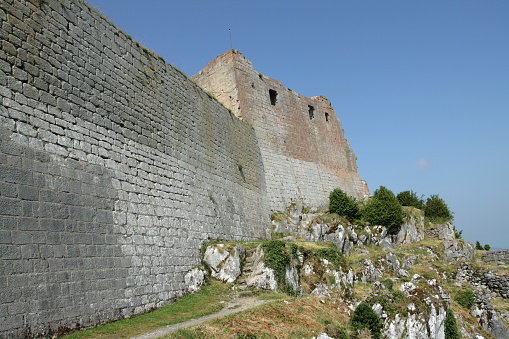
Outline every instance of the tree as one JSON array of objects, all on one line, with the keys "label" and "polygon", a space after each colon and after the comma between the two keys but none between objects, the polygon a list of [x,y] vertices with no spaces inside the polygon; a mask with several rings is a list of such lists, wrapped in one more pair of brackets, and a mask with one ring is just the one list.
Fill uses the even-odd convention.
[{"label": "tree", "polygon": [[350,323],[354,331],[358,332],[365,328],[369,329],[373,338],[378,339],[382,337],[381,334],[382,324],[381,320],[377,314],[373,310],[369,304],[365,302],[361,302],[357,307],[353,313],[351,318]]},{"label": "tree", "polygon": [[425,216],[429,218],[430,220],[439,222],[444,221],[450,221],[452,218],[452,214],[448,206],[443,199],[436,195],[431,195],[426,201],[424,209]]},{"label": "tree", "polygon": [[476,240],[476,250],[483,250],[483,248],[478,240],[477,242]]},{"label": "tree", "polygon": [[484,246],[484,250],[488,251],[492,248],[491,247],[489,244],[485,244]]},{"label": "tree", "polygon": [[456,320],[454,316],[454,314],[451,309],[448,309],[446,313],[445,324],[445,339],[461,339],[457,326]]},{"label": "tree", "polygon": [[423,199],[418,197],[416,193],[412,191],[403,191],[398,194],[397,197],[398,200],[402,206],[410,206],[415,207],[419,209],[423,209],[424,205],[424,203]]},{"label": "tree", "polygon": [[341,216],[345,216],[347,219],[351,221],[357,218],[359,214],[359,210],[354,198],[347,195],[344,191],[339,188],[336,188],[330,193],[329,198],[329,211],[332,213],[336,213]]},{"label": "tree", "polygon": [[380,186],[375,192],[368,202],[366,207],[363,212],[364,219],[374,225],[381,225],[390,229],[399,227],[403,221],[403,215],[402,206],[392,192],[383,186]]}]

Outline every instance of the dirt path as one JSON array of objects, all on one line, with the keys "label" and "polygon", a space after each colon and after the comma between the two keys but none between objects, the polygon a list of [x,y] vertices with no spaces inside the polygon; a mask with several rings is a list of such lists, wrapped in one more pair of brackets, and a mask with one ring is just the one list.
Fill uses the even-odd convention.
[{"label": "dirt path", "polygon": [[196,319],[192,319],[188,321],[171,325],[161,328],[149,333],[134,337],[131,339],[145,339],[158,338],[178,330],[184,328],[196,325],[209,320],[221,317],[246,310],[260,305],[267,302],[267,300],[258,300],[254,297],[248,297],[244,298],[236,298],[227,303],[225,307],[221,311]]}]

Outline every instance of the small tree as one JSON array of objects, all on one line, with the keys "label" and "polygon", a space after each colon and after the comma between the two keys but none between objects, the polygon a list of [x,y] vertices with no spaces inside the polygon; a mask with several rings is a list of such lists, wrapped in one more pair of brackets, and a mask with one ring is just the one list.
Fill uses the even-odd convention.
[{"label": "small tree", "polygon": [[464,290],[458,291],[454,297],[454,300],[463,307],[467,309],[470,309],[474,304],[474,300],[475,298],[473,293],[472,290],[466,289],[468,290]]},{"label": "small tree", "polygon": [[403,222],[403,215],[402,206],[392,192],[383,186],[376,190],[373,196],[368,202],[366,207],[363,212],[364,219],[374,225],[381,225],[390,228],[398,228]]},{"label": "small tree", "polygon": [[435,221],[450,221],[452,218],[452,214],[449,208],[443,199],[442,199],[437,195],[431,195],[427,200],[424,208],[425,216],[429,218],[430,220]]},{"label": "small tree", "polygon": [[359,214],[359,210],[354,198],[350,197],[344,191],[339,188],[336,188],[330,193],[329,198],[329,211],[332,213],[336,213],[341,216],[345,216],[349,220],[353,220],[357,218]]},{"label": "small tree", "polygon": [[492,248],[491,247],[489,244],[485,244],[484,246],[484,250],[488,251]]},{"label": "small tree", "polygon": [[403,191],[398,194],[397,197],[398,200],[402,206],[410,206],[415,207],[419,209],[423,209],[424,205],[424,203],[423,199],[418,197],[416,193],[412,191]]},{"label": "small tree", "polygon": [[476,250],[483,250],[483,248],[478,240],[477,242],[476,240]]},{"label": "small tree", "polygon": [[445,339],[461,339],[461,337],[458,330],[456,320],[454,316],[454,314],[451,309],[448,309],[446,313],[445,324]]},{"label": "small tree", "polygon": [[357,307],[351,317],[350,322],[352,329],[356,332],[358,332],[365,328],[370,330],[373,338],[378,339],[382,337],[381,334],[382,324],[381,320],[377,314],[373,310],[369,304],[365,302],[361,302]]}]

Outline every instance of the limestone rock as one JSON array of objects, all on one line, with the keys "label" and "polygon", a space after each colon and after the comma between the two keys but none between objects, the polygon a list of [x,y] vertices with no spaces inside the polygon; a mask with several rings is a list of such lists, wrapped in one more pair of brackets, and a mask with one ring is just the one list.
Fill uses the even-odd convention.
[{"label": "limestone rock", "polygon": [[314,289],[311,293],[311,295],[316,296],[321,298],[325,298],[330,299],[331,297],[331,296],[329,292],[329,286],[324,284],[316,284]]},{"label": "limestone rock", "polygon": [[450,241],[456,240],[456,237],[454,231],[454,225],[451,223],[447,223],[443,224],[437,224],[432,227],[426,229],[425,232],[426,236],[430,238],[441,240]]},{"label": "limestone rock", "polygon": [[444,244],[444,259],[447,261],[469,261],[474,257],[475,253],[475,249],[473,245],[467,242],[463,241],[449,240],[451,241],[444,241],[443,246]]},{"label": "limestone rock", "polygon": [[248,286],[252,287],[277,291],[277,287],[278,288],[274,270],[270,268],[266,267],[263,261],[264,256],[264,252],[260,245],[258,246],[254,255],[253,270],[250,275],[246,278],[246,282]]},{"label": "limestone rock", "polygon": [[320,334],[316,337],[311,337],[314,339],[335,339],[333,338],[332,338],[325,333],[322,333]]},{"label": "limestone rock", "polygon": [[387,267],[394,272],[397,272],[400,268],[400,263],[395,254],[391,252],[390,252],[386,254],[386,257]]},{"label": "limestone rock", "polygon": [[420,214],[417,219],[413,216],[410,217],[410,219],[406,218],[405,223],[400,226],[398,231],[393,237],[393,242],[395,245],[415,243],[424,239],[424,216]]},{"label": "limestone rock", "polygon": [[373,264],[370,259],[365,259],[362,263],[363,266],[360,273],[360,279],[363,283],[375,281],[376,279],[382,277],[383,274],[380,269],[376,268]]},{"label": "limestone rock", "polygon": [[194,293],[200,290],[201,286],[205,285],[205,272],[202,270],[198,268],[194,268],[186,274],[184,278],[188,293]]},{"label": "limestone rock", "polygon": [[489,290],[480,288],[474,291],[476,307],[470,313],[478,319],[479,323],[482,327],[490,332],[495,338],[500,339],[509,339],[509,330],[504,324],[500,318],[498,313],[493,307],[490,300],[490,295]]},{"label": "limestone rock", "polygon": [[207,247],[203,259],[209,266],[211,270],[211,276],[219,280],[227,282],[234,282],[241,273],[241,261],[245,256],[245,248],[241,245],[237,245],[232,249],[229,250],[225,248],[224,244],[215,244]]}]

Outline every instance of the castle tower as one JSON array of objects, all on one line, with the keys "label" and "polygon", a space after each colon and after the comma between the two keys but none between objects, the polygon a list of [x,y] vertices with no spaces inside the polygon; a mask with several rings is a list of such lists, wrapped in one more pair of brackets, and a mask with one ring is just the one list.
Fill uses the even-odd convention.
[{"label": "castle tower", "polygon": [[237,116],[247,121],[253,126],[259,142],[265,172],[268,202],[272,211],[283,210],[293,203],[299,206],[320,207],[327,206],[329,192],[338,186],[353,197],[360,198],[370,194],[366,183],[360,179],[357,172],[356,157],[344,135],[340,122],[329,100],[325,96],[305,97],[283,86],[281,82],[263,75],[255,70],[251,62],[238,51],[230,50],[209,63],[205,68],[191,78]]}]

